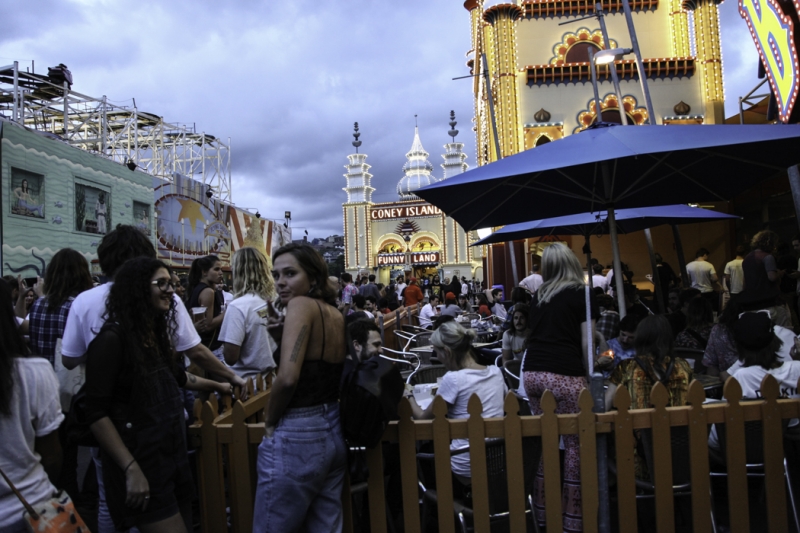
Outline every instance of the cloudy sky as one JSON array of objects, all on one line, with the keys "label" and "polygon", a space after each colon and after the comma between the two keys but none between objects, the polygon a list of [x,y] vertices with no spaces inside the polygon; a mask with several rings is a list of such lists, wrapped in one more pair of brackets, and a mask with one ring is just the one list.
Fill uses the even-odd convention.
[{"label": "cloudy sky", "polygon": [[[418,115],[421,139],[440,178],[442,145],[447,142],[449,110],[455,110],[470,167],[474,166],[474,136],[471,131],[472,99],[469,80],[451,80],[467,74],[465,54],[470,47],[468,14],[461,0],[350,0],[344,1],[274,0],[242,2],[123,0],[3,0],[3,30],[0,34],[0,65],[18,60],[23,68],[35,60],[37,73],[62,62],[73,72],[74,90],[94,97],[105,95],[117,105],[132,105],[132,97],[140,110],[160,115],[172,123],[196,124],[197,130],[232,140],[233,201],[240,206],[258,208],[265,217],[282,219],[284,210],[291,210],[294,228],[307,228],[312,238],[342,233],[343,172],[351,146],[353,121],[359,121],[363,144],[360,151],[369,155],[376,202],[396,200],[395,188],[413,138],[414,114]],[[727,0],[720,6],[727,115],[737,112],[737,99],[756,85],[757,56],[744,21],[739,17],[735,0]]]}]

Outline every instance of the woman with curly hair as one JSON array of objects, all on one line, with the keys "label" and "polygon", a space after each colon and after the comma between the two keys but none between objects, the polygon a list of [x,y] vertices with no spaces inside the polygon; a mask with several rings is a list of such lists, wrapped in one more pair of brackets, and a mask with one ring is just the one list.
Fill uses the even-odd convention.
[{"label": "woman with curly hair", "polygon": [[305,244],[289,244],[278,249],[273,255],[273,274],[281,305],[285,310],[285,321],[273,314],[269,320],[270,331],[280,343],[280,358],[277,375],[273,382],[265,422],[265,437],[259,447],[257,463],[258,480],[256,492],[253,531],[261,533],[269,531],[341,531],[343,522],[341,496],[347,460],[339,413],[339,386],[347,350],[343,315],[336,308],[336,295],[328,279],[327,265],[317,251]]},{"label": "woman with curly hair", "polygon": [[252,247],[243,247],[235,252],[232,262],[234,298],[226,309],[220,332],[219,339],[223,344],[223,352],[226,362],[240,376],[244,378],[271,373],[275,366],[273,353],[277,346],[265,327],[264,315],[258,313],[266,311],[267,302],[275,298],[275,287],[269,260],[263,253]]},{"label": "woman with curly hair", "polygon": [[135,526],[143,533],[187,532],[192,530],[191,513],[192,479],[186,449],[183,408],[179,387],[229,393],[230,385],[198,378],[181,370],[170,343],[170,329],[176,327],[174,317],[174,287],[166,264],[152,258],[143,257],[127,261],[116,274],[106,302],[106,323],[88,347],[85,395],[85,415],[100,448],[106,501],[115,527],[121,531]]},{"label": "woman with curly hair", "polygon": [[223,357],[221,348],[222,344],[218,338],[219,330],[224,318],[222,307],[224,302],[222,292],[216,290],[216,286],[222,281],[222,275],[221,262],[217,256],[211,255],[193,260],[189,274],[188,303],[188,308],[202,307],[206,309],[204,319],[195,324],[201,337],[203,344],[208,347],[221,361]]}]

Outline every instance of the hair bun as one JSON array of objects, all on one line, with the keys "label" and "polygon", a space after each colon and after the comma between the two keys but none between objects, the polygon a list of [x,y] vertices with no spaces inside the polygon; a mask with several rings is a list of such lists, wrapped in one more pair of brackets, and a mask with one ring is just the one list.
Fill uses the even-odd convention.
[{"label": "hair bun", "polygon": [[471,342],[477,338],[477,331],[471,328],[467,328],[469,329],[465,329],[465,337]]}]

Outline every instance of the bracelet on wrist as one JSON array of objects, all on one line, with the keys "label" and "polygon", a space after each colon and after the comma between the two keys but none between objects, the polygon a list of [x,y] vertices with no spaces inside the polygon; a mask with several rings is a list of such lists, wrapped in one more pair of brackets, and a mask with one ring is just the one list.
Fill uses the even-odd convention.
[{"label": "bracelet on wrist", "polygon": [[126,474],[131,465],[137,461],[134,459],[132,459],[130,463],[126,466],[123,472],[124,473]]}]

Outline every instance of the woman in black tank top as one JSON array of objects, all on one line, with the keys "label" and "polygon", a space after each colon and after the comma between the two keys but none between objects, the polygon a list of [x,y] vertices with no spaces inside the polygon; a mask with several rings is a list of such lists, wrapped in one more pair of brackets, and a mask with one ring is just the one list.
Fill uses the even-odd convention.
[{"label": "woman in black tank top", "polygon": [[[189,296],[189,311],[193,308],[205,307],[205,315],[203,319],[195,324],[202,341],[212,352],[220,350],[221,344],[218,339],[219,330],[224,318],[224,313],[222,309],[223,299],[221,292],[217,291],[216,287],[222,280],[221,262],[217,256],[210,255],[193,260],[189,275],[189,286],[188,290]],[[221,351],[217,356],[222,359]]]},{"label": "woman in black tank top", "polygon": [[327,266],[319,253],[308,245],[289,244],[273,253],[274,268],[273,272],[280,305],[285,311],[285,317],[279,318],[271,305],[270,332],[280,344],[277,375],[272,384],[265,425],[266,435],[259,448],[257,467],[258,477],[254,514],[254,532],[277,531],[342,531],[341,493],[346,465],[346,450],[339,419],[339,386],[346,350],[343,318],[335,306],[336,292],[328,283]]}]

